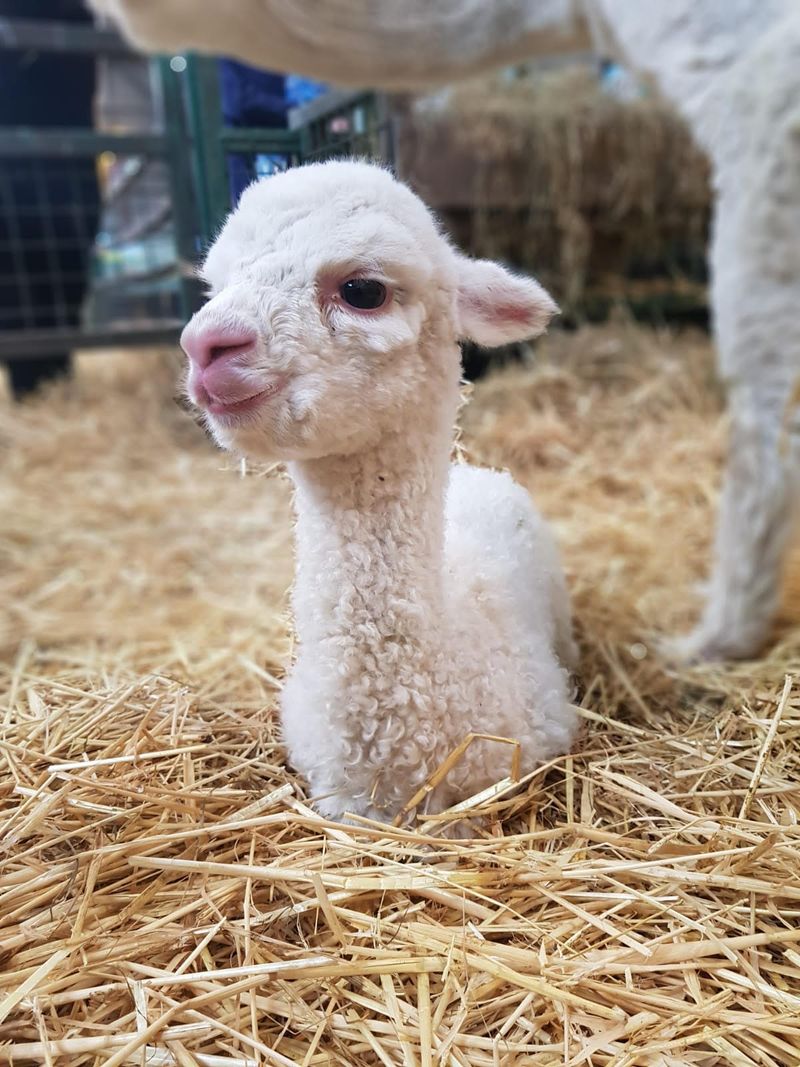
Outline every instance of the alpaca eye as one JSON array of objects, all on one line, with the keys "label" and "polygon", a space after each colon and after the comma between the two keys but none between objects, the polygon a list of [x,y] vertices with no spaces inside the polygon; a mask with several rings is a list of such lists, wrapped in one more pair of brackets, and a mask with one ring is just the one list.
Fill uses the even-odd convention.
[{"label": "alpaca eye", "polygon": [[361,278],[355,278],[347,281],[340,286],[339,294],[345,303],[354,308],[361,310],[374,310],[380,308],[385,303],[387,296],[387,290],[384,284],[376,280]]}]

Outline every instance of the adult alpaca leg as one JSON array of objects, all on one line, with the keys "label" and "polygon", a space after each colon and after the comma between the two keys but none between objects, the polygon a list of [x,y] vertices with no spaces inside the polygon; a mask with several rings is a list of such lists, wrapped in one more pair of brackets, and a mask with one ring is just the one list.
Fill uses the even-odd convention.
[{"label": "adult alpaca leg", "polygon": [[716,533],[713,569],[702,619],[694,632],[674,644],[679,657],[687,659],[741,658],[756,654],[764,643],[779,604],[782,570],[794,518],[800,466],[800,418],[789,406],[796,400],[789,382],[762,383],[757,380],[735,384],[730,393],[731,426],[728,461]]},{"label": "adult alpaca leg", "polygon": [[779,601],[781,573],[795,509],[800,461],[800,200],[800,18],[795,17],[776,27],[733,68],[722,87],[717,110],[706,117],[708,137],[715,165],[716,215],[711,252],[712,300],[721,374],[729,389],[731,428],[728,462],[716,537],[715,562],[704,613],[697,630],[681,643],[681,651],[694,659],[754,655],[766,638]]}]

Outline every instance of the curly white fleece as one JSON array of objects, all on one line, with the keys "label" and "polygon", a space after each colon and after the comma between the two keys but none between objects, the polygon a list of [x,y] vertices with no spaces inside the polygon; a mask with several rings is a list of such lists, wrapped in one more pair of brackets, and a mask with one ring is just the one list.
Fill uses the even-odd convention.
[{"label": "curly white fleece", "polygon": [[[520,741],[525,771],[569,748],[577,720],[568,703],[568,678],[564,665],[575,665],[567,595],[553,540],[526,493],[507,474],[448,464],[449,421],[440,426],[418,427],[383,442],[378,453],[320,461],[311,472],[299,465],[289,467],[297,486],[297,579],[293,598],[301,650],[282,697],[284,729],[291,760],[308,777],[322,811],[337,816],[347,811],[392,817],[469,732],[488,733]],[[434,808],[446,807],[508,775],[512,753],[506,744],[476,741],[431,800]]]}]

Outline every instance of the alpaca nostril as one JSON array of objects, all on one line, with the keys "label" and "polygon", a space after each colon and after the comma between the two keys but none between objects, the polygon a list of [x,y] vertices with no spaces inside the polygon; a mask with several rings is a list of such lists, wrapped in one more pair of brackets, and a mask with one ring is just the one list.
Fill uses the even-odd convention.
[{"label": "alpaca nostril", "polygon": [[217,327],[196,327],[190,322],[184,330],[180,342],[189,360],[201,370],[220,359],[227,358],[246,353],[255,347],[258,338],[254,332],[244,329],[236,331]]},{"label": "alpaca nostril", "polygon": [[212,363],[222,358],[231,357],[249,351],[255,343],[254,339],[252,339],[236,344],[214,345],[209,349],[207,362]]}]

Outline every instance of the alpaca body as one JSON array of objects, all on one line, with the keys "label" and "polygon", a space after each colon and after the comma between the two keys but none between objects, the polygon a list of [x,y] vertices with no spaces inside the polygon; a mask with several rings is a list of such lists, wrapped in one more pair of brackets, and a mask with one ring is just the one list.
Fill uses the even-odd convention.
[{"label": "alpaca body", "polygon": [[[520,741],[523,772],[570,747],[576,717],[568,707],[568,676],[557,655],[561,650],[566,667],[576,664],[569,623],[569,603],[552,537],[524,491],[507,475],[460,465],[446,469],[446,446],[435,456],[400,441],[364,462],[340,463],[339,478],[289,467],[297,486],[298,575],[293,598],[300,650],[282,698],[283,726],[290,762],[307,777],[320,810],[335,817],[350,812],[384,818],[394,816],[469,732],[486,733]],[[503,743],[475,741],[430,800],[437,810],[493,784],[508,773],[513,750]]]}]

